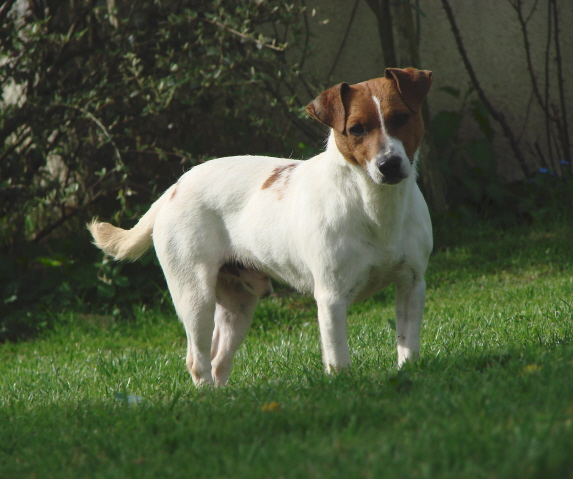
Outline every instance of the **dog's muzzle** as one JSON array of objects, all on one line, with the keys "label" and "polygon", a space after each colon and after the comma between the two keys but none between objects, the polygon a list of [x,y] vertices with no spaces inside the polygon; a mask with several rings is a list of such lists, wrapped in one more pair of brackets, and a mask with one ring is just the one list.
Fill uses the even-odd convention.
[{"label": "dog's muzzle", "polygon": [[379,170],[383,176],[383,183],[392,185],[397,184],[403,180],[407,176],[402,167],[402,158],[396,154],[391,156],[382,158],[377,162],[377,166]]}]

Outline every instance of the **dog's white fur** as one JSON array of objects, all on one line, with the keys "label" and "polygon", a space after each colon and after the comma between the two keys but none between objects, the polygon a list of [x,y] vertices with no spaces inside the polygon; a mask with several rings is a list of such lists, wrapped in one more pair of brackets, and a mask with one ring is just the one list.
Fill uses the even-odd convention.
[{"label": "dog's white fur", "polygon": [[[375,94],[371,98],[380,121],[376,152],[364,165],[353,163],[341,153],[336,131],[331,132],[326,151],[306,161],[249,156],[216,159],[197,166],[185,174],[156,201],[135,227],[128,231],[95,221],[89,226],[97,246],[118,259],[136,259],[153,244],[164,272],[177,313],[185,328],[188,340],[187,366],[196,384],[226,384],[230,373],[234,354],[247,334],[259,297],[271,292],[269,276],[289,284],[300,291],[313,294],[317,303],[324,364],[329,373],[349,367],[350,357],[346,335],[348,307],[353,303],[369,297],[392,283],[396,284],[396,330],[399,366],[419,355],[420,329],[425,299],[424,275],[432,246],[431,222],[425,201],[416,183],[416,158],[408,158],[402,141],[389,135],[385,126],[385,98]],[[399,156],[401,181],[397,184],[385,185],[385,176],[376,165],[390,155]]]}]

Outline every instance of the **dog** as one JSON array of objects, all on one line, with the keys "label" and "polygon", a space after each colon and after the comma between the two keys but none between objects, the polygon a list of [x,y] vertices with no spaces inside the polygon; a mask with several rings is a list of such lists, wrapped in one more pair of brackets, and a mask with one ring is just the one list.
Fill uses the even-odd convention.
[{"label": "dog", "polygon": [[88,227],[97,246],[117,260],[135,260],[154,244],[178,317],[184,325],[188,341],[186,363],[195,385],[226,385],[231,371],[234,354],[247,335],[259,298],[272,293],[271,276],[316,299],[324,367],[329,374],[349,368],[350,358],[347,336],[347,311],[351,304],[369,297],[394,282],[397,290],[395,307],[398,367],[418,356],[426,287],[424,277],[432,247],[432,228],[427,205],[416,183],[418,151],[425,130],[420,107],[432,83],[432,72],[413,69],[386,68],[384,77],[352,85],[343,82],[323,92],[305,108],[309,115],[331,129],[325,151],[306,161],[254,156],[240,156],[215,159],[194,167],[169,188],[130,231],[94,220]]}]

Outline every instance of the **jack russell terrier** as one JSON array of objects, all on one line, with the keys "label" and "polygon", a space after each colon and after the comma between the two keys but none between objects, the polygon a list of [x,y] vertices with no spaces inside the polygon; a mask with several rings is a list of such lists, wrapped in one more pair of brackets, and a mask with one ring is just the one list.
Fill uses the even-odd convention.
[{"label": "jack russell terrier", "polygon": [[398,366],[418,356],[426,287],[424,277],[432,245],[431,223],[427,205],[416,183],[418,151],[424,132],[421,105],[432,83],[431,71],[387,68],[384,77],[353,85],[341,83],[325,91],[305,108],[310,116],[331,128],[326,151],[306,161],[253,156],[240,156],[216,159],[192,168],[162,195],[132,229],[126,230],[95,220],[88,226],[98,247],[117,260],[135,260],[154,244],[178,316],[185,328],[188,341],[186,365],[196,385],[224,385],[228,381],[235,352],[245,338],[260,297],[271,293],[270,276],[315,296],[324,364],[327,373],[348,369],[350,360],[347,338],[347,312],[350,305],[375,294],[393,282],[396,286],[396,327]]}]

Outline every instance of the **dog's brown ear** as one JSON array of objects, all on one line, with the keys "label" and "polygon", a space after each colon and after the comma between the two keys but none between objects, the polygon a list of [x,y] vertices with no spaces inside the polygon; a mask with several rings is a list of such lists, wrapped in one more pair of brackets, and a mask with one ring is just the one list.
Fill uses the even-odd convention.
[{"label": "dog's brown ear", "polygon": [[418,112],[422,102],[427,95],[432,83],[432,72],[425,70],[419,70],[412,68],[401,69],[393,68],[386,68],[385,73],[386,78],[395,80],[399,91],[405,103],[414,113]]},{"label": "dog's brown ear", "polygon": [[325,91],[309,104],[306,108],[307,113],[313,118],[339,132],[344,132],[345,126],[345,112],[343,96],[349,88],[348,83],[341,83]]}]

